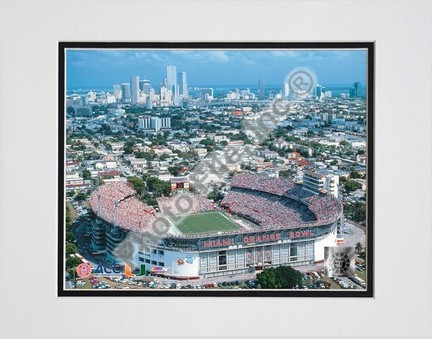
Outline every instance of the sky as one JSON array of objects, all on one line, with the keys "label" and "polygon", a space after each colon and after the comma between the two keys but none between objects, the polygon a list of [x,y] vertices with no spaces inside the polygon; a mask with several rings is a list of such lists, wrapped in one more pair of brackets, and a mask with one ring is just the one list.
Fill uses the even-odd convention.
[{"label": "sky", "polygon": [[147,50],[135,49],[127,50],[116,49],[112,50],[104,49],[67,49],[66,54],[66,73],[67,89],[80,88],[93,88],[111,87],[115,84],[129,82],[132,75],[137,75],[150,80],[153,87],[157,87],[166,77],[166,65],[177,65],[177,72],[183,71],[187,73],[188,86],[195,86],[257,85],[258,79],[264,79],[266,85],[281,85],[292,70],[299,67],[308,69],[314,73],[318,83],[327,85],[332,84],[352,84],[358,81],[364,85],[366,80],[367,64],[367,52],[362,50],[208,50]]}]

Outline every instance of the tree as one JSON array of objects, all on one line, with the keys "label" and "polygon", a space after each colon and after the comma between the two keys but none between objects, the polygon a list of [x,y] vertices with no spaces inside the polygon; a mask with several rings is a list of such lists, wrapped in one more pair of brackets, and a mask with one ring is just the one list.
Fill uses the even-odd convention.
[{"label": "tree", "polygon": [[143,179],[142,179],[138,177],[129,177],[128,180],[128,182],[132,183],[134,187],[138,194],[138,196],[142,197],[144,194],[146,190],[146,184]]},{"label": "tree", "polygon": [[155,177],[146,176],[146,180],[147,186],[150,192],[152,192],[155,197],[166,196],[170,194],[171,190],[171,186],[169,182],[166,182]]},{"label": "tree", "polygon": [[81,262],[81,260],[79,258],[75,257],[68,257],[66,260],[66,269],[69,270],[69,269],[77,267]]},{"label": "tree", "polygon": [[87,199],[87,195],[83,192],[80,192],[76,194],[75,199],[78,201],[83,201]]},{"label": "tree", "polygon": [[67,243],[66,246],[66,256],[69,257],[71,253],[72,254],[76,253],[78,252],[78,248],[73,244],[71,243]]},{"label": "tree", "polygon": [[88,169],[84,169],[83,172],[83,179],[86,180],[90,180],[91,178],[91,173]]},{"label": "tree", "polygon": [[212,200],[216,202],[220,202],[223,198],[223,195],[220,190],[216,187],[218,186],[214,186],[212,190],[208,195],[208,199]]},{"label": "tree", "polygon": [[72,222],[72,218],[70,210],[68,205],[66,205],[66,226],[70,226],[70,225]]},{"label": "tree", "polygon": [[174,176],[178,176],[180,172],[180,171],[182,168],[183,167],[179,165],[175,165],[175,166],[168,167],[168,171]]},{"label": "tree", "polygon": [[348,180],[345,184],[345,189],[349,192],[356,191],[356,190],[361,188],[361,184],[353,180]]},{"label": "tree", "polygon": [[280,266],[276,268],[271,268],[265,269],[260,273],[257,276],[258,283],[265,289],[290,289],[302,286],[302,273],[294,269],[290,266]]},{"label": "tree", "polygon": [[134,139],[130,139],[124,144],[123,149],[125,154],[131,154],[135,145],[135,141]]},{"label": "tree", "polygon": [[361,176],[358,172],[353,170],[353,171],[350,172],[350,177],[354,179],[358,178],[362,177]]},{"label": "tree", "polygon": [[168,154],[164,153],[162,155],[161,153],[160,160],[163,161],[164,161],[170,158],[170,156]]},{"label": "tree", "polygon": [[287,169],[289,170],[281,171],[279,172],[279,176],[282,178],[290,178],[297,172],[292,170]]},{"label": "tree", "polygon": [[69,243],[73,241],[74,240],[74,236],[73,232],[69,231],[66,231],[66,242]]},{"label": "tree", "polygon": [[357,202],[344,204],[344,214],[347,218],[360,223],[365,223],[366,221],[366,204],[367,203],[359,201],[355,201]]},{"label": "tree", "polygon": [[142,152],[140,151],[135,153],[136,158],[142,158],[148,161],[153,160],[156,156],[155,152],[154,151],[148,152]]}]

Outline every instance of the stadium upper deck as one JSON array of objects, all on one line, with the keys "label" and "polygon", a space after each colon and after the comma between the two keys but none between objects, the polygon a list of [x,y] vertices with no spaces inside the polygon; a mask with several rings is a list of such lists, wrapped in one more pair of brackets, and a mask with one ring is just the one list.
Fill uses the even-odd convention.
[{"label": "stadium upper deck", "polygon": [[[231,184],[232,188],[221,202],[221,206],[225,208],[231,213],[245,218],[257,224],[260,229],[265,230],[321,226],[332,223],[339,219],[342,214],[342,203],[330,194],[316,194],[303,190],[301,185],[288,180],[265,177],[260,175],[245,172],[237,174],[233,177]],[[191,214],[213,210],[217,207],[201,194],[188,194],[180,201],[175,197],[167,197],[157,199],[161,213],[135,198],[135,190],[124,182],[115,182],[103,185],[93,192],[90,199],[90,205],[95,214],[105,221],[125,229],[140,233],[154,233],[153,224],[159,216],[164,216],[168,214],[177,215],[186,213]],[[248,232],[240,224],[238,229],[224,231],[227,234]],[[179,234],[175,236],[188,238],[193,237],[208,236],[208,233],[191,235],[185,234]]]}]

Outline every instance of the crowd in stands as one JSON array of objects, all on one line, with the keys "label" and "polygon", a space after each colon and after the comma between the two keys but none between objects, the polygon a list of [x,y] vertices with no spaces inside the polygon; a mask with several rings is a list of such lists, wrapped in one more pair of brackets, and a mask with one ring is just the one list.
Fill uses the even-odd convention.
[{"label": "crowd in stands", "polygon": [[[234,176],[232,182],[232,188],[222,200],[221,205],[230,212],[252,221],[264,229],[300,227],[306,223],[310,225],[331,222],[342,213],[342,204],[330,194],[314,194],[302,189],[301,185],[295,184],[289,181],[265,177],[249,173],[242,173]],[[152,226],[157,216],[153,208],[138,200],[135,196],[136,191],[124,182],[111,182],[101,186],[91,194],[90,203],[92,210],[101,218],[108,222],[126,229],[138,232],[152,231]],[[188,213],[196,213],[214,210],[216,207],[207,198],[205,194],[183,194],[173,197],[162,197],[157,200],[162,215],[178,215]]]},{"label": "crowd in stands", "polygon": [[332,222],[336,217],[342,213],[342,205],[336,198],[329,194],[315,194],[303,189],[302,185],[296,184],[288,180],[272,178],[267,177],[245,172],[234,176],[231,185],[233,188],[225,197],[220,204],[233,213],[255,222],[265,229],[270,228],[291,227],[300,226],[306,222],[315,224],[328,222]]},{"label": "crowd in stands", "polygon": [[[147,205],[139,200],[135,196],[136,191],[124,182],[111,182],[101,186],[91,194],[90,203],[92,210],[101,218],[108,222],[126,229],[141,233],[146,231],[151,232],[153,224],[157,216],[153,207]],[[210,202],[204,194],[185,194],[172,197],[162,197],[157,199],[162,214],[173,215],[202,212],[214,210],[215,206]]]},{"label": "crowd in stands", "polygon": [[161,213],[168,215],[178,215],[188,213],[196,213],[214,210],[215,208],[213,204],[207,199],[206,195],[202,194],[182,194],[177,196],[171,197],[163,197],[157,198],[157,200]]},{"label": "crowd in stands", "polygon": [[342,207],[340,203],[334,197],[329,194],[324,195],[313,195],[309,197],[304,199],[306,201],[310,204],[309,208],[316,216],[320,221],[328,220],[333,218],[336,215],[340,214],[342,211]]},{"label": "crowd in stands", "polygon": [[313,214],[304,204],[286,197],[282,197],[263,192],[254,191],[245,189],[233,188],[220,203],[231,212],[251,220],[259,224],[263,229],[280,228],[288,226],[294,227],[300,225],[305,222],[316,220]]},{"label": "crowd in stands", "polygon": [[282,179],[274,178],[247,172],[243,172],[234,175],[232,179],[231,186],[234,187],[243,188],[265,192],[277,195],[283,195],[287,191],[294,186],[294,183],[290,181]]},{"label": "crowd in stands", "polygon": [[123,228],[137,232],[151,231],[152,224],[156,218],[151,207],[140,201],[134,196],[135,192],[126,182],[111,182],[103,185],[93,192],[90,199],[90,204],[92,209],[98,216],[106,221]]}]

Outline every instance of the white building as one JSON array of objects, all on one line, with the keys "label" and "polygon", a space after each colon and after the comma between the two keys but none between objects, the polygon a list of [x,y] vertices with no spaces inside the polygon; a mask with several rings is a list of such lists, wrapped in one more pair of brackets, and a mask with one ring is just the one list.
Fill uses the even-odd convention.
[{"label": "white building", "polygon": [[161,129],[166,130],[171,129],[171,119],[168,117],[164,118],[154,117],[146,117],[144,118],[139,118],[138,121],[138,129],[147,130],[152,130],[155,132],[159,132]]},{"label": "white building", "polygon": [[326,175],[314,172],[309,171],[305,171],[303,177],[303,189],[311,192],[317,194],[323,191],[327,191],[338,199],[338,190],[339,178],[337,175],[327,174]]}]

